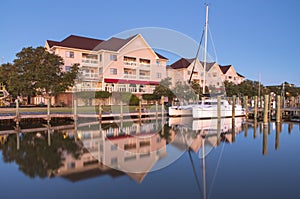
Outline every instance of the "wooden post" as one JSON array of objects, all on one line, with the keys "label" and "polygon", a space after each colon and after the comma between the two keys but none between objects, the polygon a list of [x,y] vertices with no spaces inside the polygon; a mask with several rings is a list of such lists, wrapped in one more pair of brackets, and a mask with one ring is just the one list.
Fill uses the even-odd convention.
[{"label": "wooden post", "polygon": [[78,98],[74,97],[73,106],[73,120],[76,121],[77,121],[78,117],[77,112],[77,99]]},{"label": "wooden post", "polygon": [[267,126],[264,126],[263,135],[263,155],[267,155],[268,151],[268,142],[267,137],[268,135],[267,130]]},{"label": "wooden post", "polygon": [[253,97],[255,98],[254,101],[254,120],[257,120],[258,108],[258,97],[257,96]]},{"label": "wooden post", "polygon": [[164,110],[165,112],[164,103],[164,96],[161,96],[161,107],[162,111],[161,109],[162,118],[164,115]]},{"label": "wooden post", "polygon": [[217,145],[220,145],[221,141],[221,119],[218,119],[217,122]]},{"label": "wooden post", "polygon": [[51,146],[51,127],[50,122],[48,119],[47,125],[48,139],[48,146]]},{"label": "wooden post", "polygon": [[19,123],[17,123],[15,128],[16,134],[17,149],[18,151],[20,148],[20,139],[19,135],[20,129]]},{"label": "wooden post", "polygon": [[248,135],[248,124],[247,120],[244,124],[244,137],[247,137]]},{"label": "wooden post", "polygon": [[139,119],[141,122],[142,114],[142,102],[140,98],[139,100]]},{"label": "wooden post", "polygon": [[249,110],[248,105],[248,96],[244,96],[244,101],[245,115],[246,119],[248,119],[248,110],[249,112],[248,108]]},{"label": "wooden post", "polygon": [[268,106],[269,112],[269,116],[268,114],[269,120],[270,122],[271,120],[272,114],[271,116],[272,112],[272,96],[270,96],[269,99],[268,103],[269,107]]},{"label": "wooden post", "polygon": [[257,136],[257,120],[254,120],[253,134],[253,135],[254,140]]},{"label": "wooden post", "polygon": [[155,103],[156,115],[156,120],[158,117],[158,101],[156,99]]},{"label": "wooden post", "polygon": [[19,126],[19,122],[20,118],[19,115],[20,117],[19,112],[19,103],[18,99],[15,100],[16,106],[16,125]]},{"label": "wooden post", "polygon": [[123,103],[121,99],[120,104],[120,118],[123,119]]},{"label": "wooden post", "polygon": [[236,97],[237,96],[233,95],[232,106],[232,118],[235,118],[235,111],[236,101]]},{"label": "wooden post", "polygon": [[50,96],[47,100],[47,121],[50,121],[51,120],[50,109],[51,104],[51,100]]},{"label": "wooden post", "polygon": [[280,123],[276,123],[276,130],[275,145],[275,150],[278,150],[279,148],[280,139],[281,125]]},{"label": "wooden post", "polygon": [[102,121],[102,105],[100,102],[99,105],[98,109],[99,109],[98,117],[100,124]]},{"label": "wooden post", "polygon": [[277,95],[276,102],[276,122],[279,123],[281,122],[281,96],[279,95]]},{"label": "wooden post", "polygon": [[269,101],[269,95],[265,95],[264,98],[264,120],[263,121],[265,125],[268,123],[269,112],[268,107],[269,109],[269,103],[268,105]]},{"label": "wooden post", "polygon": [[219,96],[217,96],[217,115],[218,121],[221,120],[221,97]]}]

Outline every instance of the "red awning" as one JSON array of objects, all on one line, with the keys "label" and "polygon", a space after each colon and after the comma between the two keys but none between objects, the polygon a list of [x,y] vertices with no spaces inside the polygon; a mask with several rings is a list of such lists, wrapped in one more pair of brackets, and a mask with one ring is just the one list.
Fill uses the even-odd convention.
[{"label": "red awning", "polygon": [[157,85],[160,83],[158,82],[152,81],[148,81],[132,80],[118,79],[114,79],[106,78],[105,77],[104,82],[109,83],[113,83],[128,84],[135,84],[150,85]]}]

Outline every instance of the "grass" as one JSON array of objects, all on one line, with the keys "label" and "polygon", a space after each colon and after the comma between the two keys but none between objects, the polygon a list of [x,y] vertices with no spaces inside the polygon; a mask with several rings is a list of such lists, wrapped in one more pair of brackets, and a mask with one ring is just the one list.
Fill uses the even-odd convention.
[{"label": "grass", "polygon": [[[37,113],[47,113],[47,107],[35,107],[27,108],[21,107],[23,108],[19,108],[19,113],[28,113],[32,114]],[[84,114],[90,113],[94,113],[98,114],[99,112],[99,107],[97,106],[81,106],[77,108],[77,112],[80,113],[86,113]],[[106,105],[101,107],[104,114],[107,113],[120,113],[121,109],[119,105]],[[69,113],[73,113],[73,107],[51,107],[50,111],[52,112],[50,113],[64,113],[68,114]],[[139,106],[130,106],[124,105],[123,108],[123,113],[138,112],[139,110]],[[16,112],[16,108],[1,108],[0,110],[0,114],[13,114]],[[155,105],[146,105],[142,107],[147,111],[156,111],[156,109]],[[161,111],[161,107],[159,104],[158,109],[158,111]]]}]

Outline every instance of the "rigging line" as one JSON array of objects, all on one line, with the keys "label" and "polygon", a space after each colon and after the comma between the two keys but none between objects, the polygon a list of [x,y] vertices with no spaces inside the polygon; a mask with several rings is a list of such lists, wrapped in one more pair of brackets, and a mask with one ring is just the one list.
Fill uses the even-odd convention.
[{"label": "rigging line", "polygon": [[199,178],[198,180],[197,175],[194,163],[190,152],[190,148],[187,143],[186,138],[183,134],[181,130],[180,132],[183,137],[184,137],[185,145],[186,145],[189,156],[193,170],[194,176],[196,181],[197,187],[200,193],[200,195],[202,191],[200,185]]},{"label": "rigging line", "polygon": [[217,165],[214,176],[213,177],[209,192],[208,191],[208,195],[209,193],[208,198],[210,198],[210,194],[212,193],[212,189],[215,182],[216,177],[217,173],[218,170],[220,165],[221,159],[222,156],[224,151],[225,145],[225,143],[223,143],[223,144],[220,155],[218,160]]},{"label": "rigging line", "polygon": [[210,37],[211,43],[212,41],[212,46],[214,51],[216,62],[217,64],[218,62],[217,51],[216,50],[212,35],[212,32],[210,30],[210,26],[208,29]]},{"label": "rigging line", "polygon": [[192,77],[196,64],[196,63],[200,50],[204,35],[205,31],[204,28],[201,36],[200,42],[198,46],[198,49],[197,50],[195,59],[192,71],[188,82],[190,85]]}]

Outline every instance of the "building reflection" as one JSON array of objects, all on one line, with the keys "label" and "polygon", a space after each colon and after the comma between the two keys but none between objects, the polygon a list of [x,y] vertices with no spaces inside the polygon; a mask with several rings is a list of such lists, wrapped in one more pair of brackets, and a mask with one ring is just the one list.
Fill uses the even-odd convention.
[{"label": "building reflection", "polygon": [[[63,166],[58,170],[57,175],[61,176],[70,175],[70,173],[76,173],[79,171],[91,168],[98,168],[101,172],[116,173],[115,170],[123,172],[138,182],[141,182],[145,176],[151,169],[154,164],[160,159],[166,156],[166,140],[161,138],[160,134],[161,128],[155,123],[128,123],[120,124],[112,123],[107,125],[102,125],[100,124],[78,127],[76,134],[77,141],[81,142],[85,148],[85,151],[81,158],[77,160],[66,154],[64,159],[65,159]],[[74,132],[65,132],[70,136],[74,136]]]},{"label": "building reflection", "polygon": [[[160,120],[150,120],[146,122],[137,122],[131,121],[115,123],[111,122],[105,123],[93,122],[76,124],[60,125],[52,125],[49,123],[31,128],[18,127],[8,130],[0,130],[0,146],[4,159],[16,162],[25,174],[31,177],[37,176],[42,177],[61,177],[70,181],[75,182],[86,179],[108,175],[114,178],[115,177],[126,175],[135,181],[140,183],[150,171],[154,170],[155,165],[162,160],[172,156],[172,150],[168,151],[168,147],[173,147],[184,153],[185,151],[202,152],[203,157],[222,143],[233,143],[236,135],[245,130],[245,137],[252,125],[254,138],[256,138],[257,128],[263,127],[262,148],[263,155],[267,155],[268,151],[268,135],[270,135],[271,124],[263,126],[256,122],[252,123],[244,123],[244,118],[237,118],[233,121],[231,118],[227,118],[206,120],[194,120],[191,118],[183,117],[181,118],[170,118],[166,124]],[[282,124],[278,124],[272,123],[273,131],[276,130],[275,145],[275,149],[279,150],[280,134],[282,130]],[[33,159],[41,159],[42,164],[33,166],[27,162]],[[293,128],[293,124],[288,125],[288,131],[292,132]],[[33,168],[41,173],[35,173],[32,168]],[[52,151],[50,157],[48,151]],[[53,153],[54,150],[57,154]]]}]

